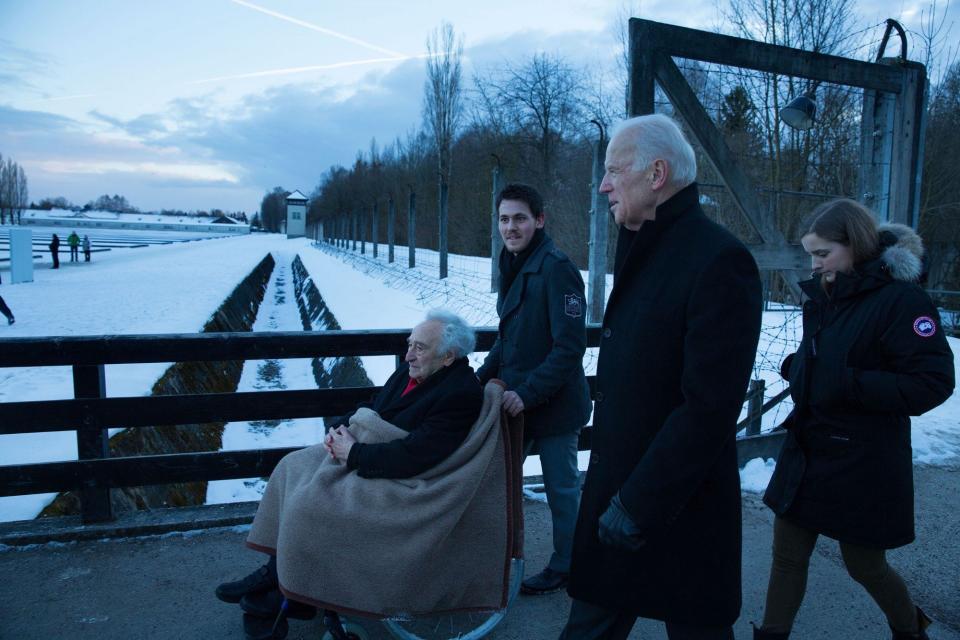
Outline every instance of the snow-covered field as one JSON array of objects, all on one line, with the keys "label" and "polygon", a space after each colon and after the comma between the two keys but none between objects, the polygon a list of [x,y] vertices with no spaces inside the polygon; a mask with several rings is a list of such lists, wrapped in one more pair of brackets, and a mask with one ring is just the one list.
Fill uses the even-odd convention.
[{"label": "snow-covered field", "polygon": [[[62,263],[58,272],[38,264],[33,283],[9,285],[8,266],[0,266],[4,281],[0,292],[17,317],[15,326],[0,325],[0,338],[197,332],[242,278],[269,252],[278,262],[253,331],[299,330],[302,325],[294,302],[291,262],[298,255],[343,329],[408,328],[419,322],[427,308],[442,306],[458,312],[475,325],[496,325],[495,294],[489,293],[489,259],[451,255],[449,279],[437,280],[437,253],[417,249],[417,268],[408,270],[406,248],[397,247],[397,262],[387,265],[387,247],[382,244],[376,261],[367,242],[366,255],[313,245],[306,239],[288,240],[281,235],[256,234],[170,245],[115,249],[95,255],[93,263]],[[928,464],[955,462],[960,453],[960,401],[955,394],[946,404],[913,422],[914,460]],[[230,423],[224,434],[224,448],[241,449],[311,444],[319,440],[323,424],[318,420],[283,421],[278,424]],[[68,367],[0,369],[0,402],[72,398],[72,377]],[[800,335],[795,309],[765,312],[763,334],[755,375],[767,380],[768,396],[782,389],[777,372],[781,358],[793,349]],[[0,464],[76,459],[75,433],[0,435]],[[246,362],[239,390],[274,388],[301,389],[315,386],[308,360]],[[169,364],[110,365],[106,369],[107,394],[112,397],[145,395]],[[262,488],[256,479],[210,482],[209,502],[255,499]],[[0,521],[34,517],[53,495],[0,497]],[[743,472],[744,490],[763,490],[773,465],[756,459]],[[395,366],[393,357],[364,357],[362,362],[371,380],[382,384]],[[765,416],[764,429],[770,428],[784,416],[785,406]],[[597,355],[590,349],[583,364],[592,373]],[[538,460],[530,459],[525,470],[529,475],[539,473]],[[960,340],[950,340],[955,353],[960,349]]]}]

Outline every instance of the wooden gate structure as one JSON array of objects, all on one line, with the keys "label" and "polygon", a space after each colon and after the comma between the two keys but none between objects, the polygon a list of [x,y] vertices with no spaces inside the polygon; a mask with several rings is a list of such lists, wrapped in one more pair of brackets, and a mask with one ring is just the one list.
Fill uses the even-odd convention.
[{"label": "wooden gate structure", "polygon": [[862,88],[864,92],[861,126],[860,170],[857,199],[876,212],[880,220],[903,223],[916,228],[918,220],[925,117],[926,68],[921,64],[899,58],[885,58],[873,63],[633,18],[629,22],[629,55],[631,63],[628,94],[628,112],[631,117],[654,113],[655,83],[659,85],[706,153],[738,206],[763,242],[749,246],[761,270],[778,270],[799,300],[797,269],[809,269],[809,260],[799,246],[790,244],[774,223],[771,211],[761,203],[756,191],[672,57],[808,79],[816,84],[821,82]]}]

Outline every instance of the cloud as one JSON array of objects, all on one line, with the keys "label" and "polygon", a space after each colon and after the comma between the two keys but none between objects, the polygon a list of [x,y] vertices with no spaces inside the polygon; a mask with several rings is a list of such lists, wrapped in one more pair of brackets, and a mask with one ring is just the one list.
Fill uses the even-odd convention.
[{"label": "cloud", "polygon": [[[142,209],[176,208],[191,209],[216,207],[254,211],[264,192],[276,186],[311,192],[331,165],[350,165],[360,151],[367,152],[374,137],[381,148],[420,125],[425,63],[413,58],[388,68],[374,68],[347,83],[334,86],[305,81],[310,75],[300,74],[296,82],[275,87],[224,106],[215,88],[203,96],[175,99],[160,110],[125,119],[100,109],[89,112],[83,121],[36,111],[22,111],[0,107],[0,150],[15,157],[28,171],[32,198],[61,195],[82,203],[105,192],[121,193]],[[578,63],[599,59],[610,44],[601,34],[584,33],[549,35],[538,32],[526,32],[473,45],[465,52],[464,87],[472,87],[472,70],[522,61],[538,50],[559,53]]]},{"label": "cloud", "polygon": [[32,76],[38,77],[49,72],[50,61],[44,56],[32,51],[15,46],[8,40],[0,38],[0,87],[4,87],[8,91],[13,90],[36,89],[36,85],[25,78]]}]

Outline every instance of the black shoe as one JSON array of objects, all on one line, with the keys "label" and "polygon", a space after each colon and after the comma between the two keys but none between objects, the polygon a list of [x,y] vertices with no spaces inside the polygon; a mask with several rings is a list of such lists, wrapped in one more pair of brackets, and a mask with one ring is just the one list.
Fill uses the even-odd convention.
[{"label": "black shoe", "polygon": [[11,325],[15,323],[15,321],[14,317],[10,316],[12,317],[8,318],[8,325]]},{"label": "black shoe", "polygon": [[[266,591],[244,595],[240,601],[240,605],[244,612],[251,615],[263,618],[275,619],[280,611],[285,597],[277,588]],[[302,620],[311,620],[317,615],[317,609],[310,605],[288,599],[287,617]]]},{"label": "black shoe", "polygon": [[245,635],[248,640],[282,640],[287,637],[289,630],[289,626],[285,617],[274,619],[263,618],[244,613],[243,618],[243,624]]},{"label": "black shoe", "polygon": [[539,573],[531,577],[524,580],[521,584],[521,592],[530,595],[543,595],[559,591],[563,589],[567,586],[569,579],[569,573],[554,571],[548,567]]},{"label": "black shoe", "polygon": [[216,595],[220,600],[230,603],[238,603],[244,595],[265,591],[278,587],[276,575],[268,565],[264,565],[249,575],[239,580],[220,584],[216,589]]}]

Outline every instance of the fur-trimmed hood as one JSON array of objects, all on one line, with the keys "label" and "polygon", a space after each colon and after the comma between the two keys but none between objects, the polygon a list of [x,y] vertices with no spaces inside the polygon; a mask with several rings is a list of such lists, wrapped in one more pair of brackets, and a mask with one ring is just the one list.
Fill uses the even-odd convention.
[{"label": "fur-trimmed hood", "polygon": [[880,258],[894,279],[909,282],[915,282],[920,279],[923,269],[922,259],[924,254],[923,242],[919,235],[910,227],[900,223],[885,223],[878,226],[880,236],[881,254]]}]

